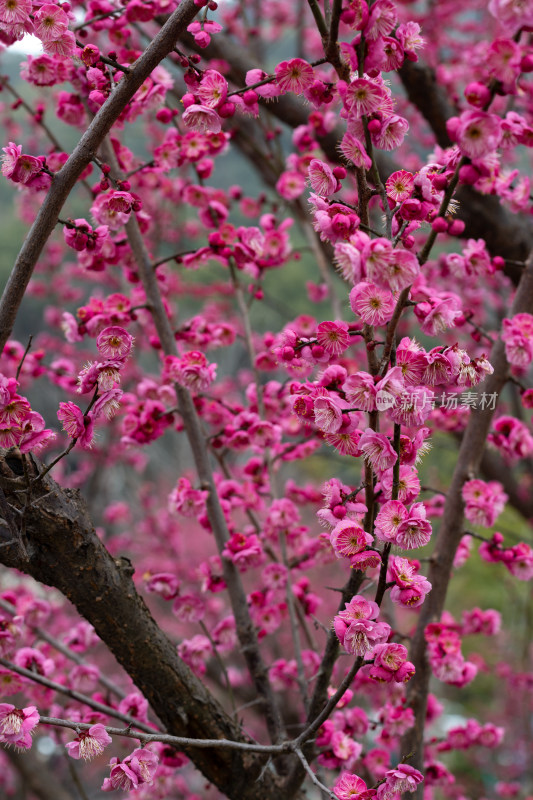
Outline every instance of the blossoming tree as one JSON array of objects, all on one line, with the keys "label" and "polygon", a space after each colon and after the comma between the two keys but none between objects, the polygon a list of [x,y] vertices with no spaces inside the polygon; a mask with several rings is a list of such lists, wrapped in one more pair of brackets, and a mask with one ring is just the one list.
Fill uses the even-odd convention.
[{"label": "blossoming tree", "polygon": [[[7,795],[23,786],[43,800],[121,790],[133,798],[356,799],[521,797],[533,791],[527,755],[532,678],[526,645],[519,659],[495,609],[464,606],[458,620],[445,607],[448,585],[472,555],[496,584],[507,574],[513,591],[533,576],[533,549],[513,533],[493,529],[507,508],[525,531],[533,515],[530,363],[533,359],[533,271],[528,147],[533,146],[533,0],[419,0],[317,0],[244,4],[207,0],[93,0],[58,3],[0,0],[0,40],[6,49],[30,32],[42,42],[42,53],[26,57],[18,83],[1,77],[5,139],[1,172],[29,229],[0,301],[0,689],[0,784]],[[453,717],[446,704],[493,670],[508,697],[491,716],[482,704],[477,718]],[[309,313],[285,314],[287,277],[294,273]],[[232,183],[216,179],[228,159],[241,166]],[[80,133],[70,155],[60,144],[66,125]],[[12,332],[21,319],[36,327],[29,341]],[[472,650],[483,636],[494,637],[486,656]],[[268,316],[270,331],[257,324],[268,301],[276,307]],[[456,756],[465,749],[472,778]]]}]

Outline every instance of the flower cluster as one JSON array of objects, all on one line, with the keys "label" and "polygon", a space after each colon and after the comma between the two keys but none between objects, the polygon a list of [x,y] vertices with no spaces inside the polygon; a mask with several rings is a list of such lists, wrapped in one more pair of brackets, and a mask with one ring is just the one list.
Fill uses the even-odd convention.
[{"label": "flower cluster", "polygon": [[456,686],[461,687],[471,682],[476,676],[478,669],[474,663],[465,659],[461,651],[461,640],[458,626],[441,623],[431,623],[426,627],[425,635],[428,646],[428,656],[433,673],[440,681]]},{"label": "flower cluster", "polygon": [[159,759],[157,755],[147,748],[140,748],[135,750],[128,756],[121,761],[115,757],[110,760],[111,769],[109,778],[105,778],[101,788],[104,791],[112,791],[118,789],[128,792],[144,784],[149,784],[153,782]]},{"label": "flower cluster", "polygon": [[37,452],[45,447],[55,439],[56,435],[52,430],[45,427],[45,420],[39,413],[33,410],[27,398],[17,393],[19,382],[14,378],[8,378],[0,372],[0,445],[5,448],[18,447],[22,453]]},{"label": "flower cluster", "polygon": [[379,609],[376,603],[357,594],[345,605],[345,609],[335,616],[333,623],[335,632],[342,645],[348,652],[358,656],[363,656],[376,645],[382,644],[386,642],[391,632],[391,628],[387,623],[375,621],[379,614]]},{"label": "flower cluster", "polygon": [[60,402],[57,417],[63,424],[63,428],[67,434],[84,448],[90,448],[93,442],[95,421],[100,415],[110,419],[119,407],[123,392],[118,388],[121,373],[131,352],[134,339],[126,330],[118,326],[108,326],[99,332],[96,342],[99,353],[103,360],[89,363],[78,375],[78,393],[94,392],[93,400],[85,414],[73,401]]},{"label": "flower cluster", "polygon": [[468,481],[463,485],[462,494],[465,505],[465,515],[466,519],[474,524],[481,525],[485,527],[492,527],[498,517],[503,510],[508,499],[500,483],[496,481],[486,482],[479,479]]},{"label": "flower cluster", "polygon": [[39,722],[39,716],[36,706],[31,706],[21,709],[6,703],[0,703],[0,742],[20,748],[27,749],[31,747],[32,741],[31,736],[32,732]]}]

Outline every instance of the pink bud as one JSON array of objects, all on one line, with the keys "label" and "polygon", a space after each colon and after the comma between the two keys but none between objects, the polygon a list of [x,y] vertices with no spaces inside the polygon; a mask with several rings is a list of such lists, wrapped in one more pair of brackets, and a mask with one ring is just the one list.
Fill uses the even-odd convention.
[{"label": "pink bud", "polygon": [[346,177],[347,173],[346,169],[342,166],[338,166],[333,169],[333,174],[338,180],[342,180]]},{"label": "pink bud", "polygon": [[528,73],[533,71],[533,54],[528,54],[523,56],[520,63],[520,68],[521,72]]},{"label": "pink bud", "polygon": [[220,105],[217,109],[218,115],[222,118],[229,118],[233,116],[235,112],[235,104],[229,101],[226,101]]},{"label": "pink bud", "polygon": [[445,233],[448,229],[448,223],[444,217],[436,217],[433,221],[431,225],[432,229],[437,233]]},{"label": "pink bud", "polygon": [[253,90],[247,90],[242,96],[245,105],[250,106],[254,105],[258,101],[258,97],[257,93]]},{"label": "pink bud", "polygon": [[449,226],[448,230],[450,234],[454,236],[458,236],[462,234],[465,228],[465,224],[462,220],[456,219]]},{"label": "pink bud", "polygon": [[466,87],[464,91],[464,95],[468,103],[478,108],[482,108],[490,101],[491,95],[490,91],[487,86],[479,82],[471,82]]},{"label": "pink bud", "polygon": [[447,188],[448,182],[448,178],[447,174],[436,174],[432,178],[433,185],[437,191],[441,191]]},{"label": "pink bud", "polygon": [[480,174],[478,170],[471,164],[467,164],[462,166],[459,171],[459,179],[461,183],[468,185],[473,185],[480,179]]},{"label": "pink bud", "polygon": [[191,93],[186,93],[182,98],[182,102],[185,108],[187,108],[196,103],[195,96]]},{"label": "pink bud", "polygon": [[160,122],[164,124],[168,124],[172,120],[173,116],[172,112],[170,109],[163,107],[158,110],[156,114],[156,119]]}]

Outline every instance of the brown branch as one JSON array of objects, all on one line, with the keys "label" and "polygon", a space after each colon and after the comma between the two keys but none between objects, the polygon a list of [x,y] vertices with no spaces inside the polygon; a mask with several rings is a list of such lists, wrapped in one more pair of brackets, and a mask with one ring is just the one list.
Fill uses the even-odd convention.
[{"label": "brown branch", "polygon": [[[428,579],[432,585],[432,590],[422,607],[411,649],[410,657],[416,668],[416,674],[407,686],[408,703],[415,713],[415,726],[406,733],[402,742],[402,752],[404,756],[409,753],[413,754],[410,764],[421,770],[423,764],[423,736],[425,723],[428,689],[431,672],[426,653],[425,630],[427,625],[440,619],[444,606],[455,554],[464,531],[464,503],[462,497],[462,489],[465,482],[475,477],[479,470],[487,437],[494,413],[494,409],[473,409],[463,437],[450,487],[447,493],[441,524],[430,564]],[[499,395],[507,380],[509,369],[503,342],[499,339],[491,356],[494,372],[480,386],[478,390]],[[510,316],[530,310],[533,302],[533,258],[531,258],[519,284]]]},{"label": "brown branch", "polygon": [[157,65],[172,51],[178,38],[199,11],[193,0],[183,0],[132,68],[130,73],[125,75],[100,109],[62,169],[54,176],[51,187],[47,194],[19,253],[0,301],[0,353],[11,334],[16,316],[37,261],[56,224],[62,207],[80,175],[94,157],[100,144],[135,93]]},{"label": "brown branch", "polygon": [[456,113],[456,109],[449,104],[448,97],[437,82],[434,70],[428,66],[420,63],[414,63],[406,59],[398,72],[408,98],[424,117],[435,135],[436,140],[440,147],[445,148],[452,146],[452,142],[446,128],[446,121]]}]

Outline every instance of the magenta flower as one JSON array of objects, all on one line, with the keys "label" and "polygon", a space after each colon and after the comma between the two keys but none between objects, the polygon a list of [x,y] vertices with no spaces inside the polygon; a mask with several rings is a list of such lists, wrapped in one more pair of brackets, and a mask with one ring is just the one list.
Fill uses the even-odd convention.
[{"label": "magenta flower", "polygon": [[32,743],[31,733],[39,721],[39,715],[35,706],[19,709],[10,704],[0,703],[0,742],[7,744],[11,744],[19,748],[29,749]]},{"label": "magenta flower", "polygon": [[0,21],[8,25],[24,24],[28,21],[32,8],[31,0],[0,0]]},{"label": "magenta flower", "polygon": [[57,5],[50,3],[45,3],[34,13],[35,35],[43,41],[50,40],[56,40],[67,31],[69,20],[67,14]]},{"label": "magenta flower", "polygon": [[354,313],[361,317],[362,321],[366,324],[376,326],[382,325],[388,323],[392,317],[395,306],[394,298],[390,290],[381,288],[372,283],[362,282],[355,285],[350,294],[350,304]]},{"label": "magenta flower", "polygon": [[381,539],[392,542],[396,540],[399,527],[408,517],[408,512],[403,503],[397,500],[390,500],[383,505],[376,517],[375,523],[376,535]]},{"label": "magenta flower", "polygon": [[184,123],[187,127],[204,134],[211,133],[219,133],[222,128],[221,120],[216,111],[204,105],[192,104],[184,111],[182,118]]},{"label": "magenta flower", "polygon": [[357,78],[347,85],[339,81],[337,84],[338,90],[344,102],[344,106],[349,117],[359,118],[363,116],[372,114],[383,106],[385,101],[385,93],[383,88],[378,83],[366,78]]},{"label": "magenta flower", "polygon": [[345,351],[350,344],[351,340],[348,329],[348,325],[344,322],[339,320],[327,321],[320,323],[317,327],[317,342],[328,353],[335,356],[340,354]]},{"label": "magenta flower", "polygon": [[63,428],[70,437],[78,440],[80,444],[83,448],[88,449],[92,446],[94,435],[94,418],[90,415],[84,415],[80,408],[69,400],[68,402],[60,402],[57,414],[58,419],[63,423]]},{"label": "magenta flower", "polygon": [[390,633],[390,626],[386,623],[373,621],[379,615],[379,609],[376,603],[361,596],[356,595],[334,619],[333,626],[336,634],[345,649],[355,655],[362,656],[375,645],[386,641]]},{"label": "magenta flower", "polygon": [[338,182],[331,169],[326,163],[318,159],[312,159],[309,165],[308,172],[309,181],[312,188],[318,195],[325,196],[329,196],[335,193],[338,187]]},{"label": "magenta flower", "polygon": [[65,745],[71,757],[75,759],[80,759],[89,760],[101,754],[106,746],[110,744],[112,740],[105,729],[103,725],[98,723],[90,727],[87,731],[83,731],[76,739],[70,742]]},{"label": "magenta flower", "polygon": [[313,67],[307,62],[300,58],[295,58],[288,61],[280,62],[275,68],[276,83],[282,92],[292,91],[296,94],[301,94],[314,82],[314,74]]},{"label": "magenta flower", "polygon": [[121,789],[128,792],[133,789],[137,788],[139,784],[139,779],[136,773],[130,767],[126,760],[121,763],[115,756],[110,761],[111,770],[109,778],[105,778],[101,788],[102,791],[113,791],[117,789]]},{"label": "magenta flower", "polygon": [[116,789],[121,789],[125,791],[129,791],[136,788],[140,785],[146,783],[152,783],[158,763],[158,756],[151,751],[145,748],[141,748],[135,750],[120,763],[116,757],[112,758],[110,763],[111,767],[110,777],[105,779],[101,788],[104,791],[112,791]]},{"label": "magenta flower", "polygon": [[334,433],[340,430],[343,423],[343,416],[340,405],[338,400],[331,396],[319,396],[314,399],[314,415],[315,423],[320,430],[326,433]]},{"label": "magenta flower", "polygon": [[228,89],[228,84],[225,78],[217,71],[213,69],[207,69],[203,75],[200,84],[195,93],[200,99],[202,105],[208,108],[215,108],[225,101]]},{"label": "magenta flower", "polygon": [[372,167],[372,161],[360,139],[348,132],[347,132],[341,141],[339,148],[342,154],[346,160],[352,162],[354,166],[368,170]]},{"label": "magenta flower", "polygon": [[398,115],[392,115],[385,118],[382,122],[379,131],[375,133],[371,133],[371,138],[373,143],[377,148],[388,151],[398,148],[402,143],[409,129],[409,125],[406,119]]},{"label": "magenta flower", "polygon": [[380,473],[394,465],[398,459],[398,455],[387,437],[383,434],[377,433],[368,427],[364,432],[359,441],[359,448],[363,453],[365,458],[370,464],[375,473]]},{"label": "magenta flower", "polygon": [[405,549],[412,549],[421,547],[428,543],[430,539],[432,531],[431,525],[426,519],[426,510],[424,504],[419,502],[412,505],[407,519],[400,523],[395,540],[396,544]]},{"label": "magenta flower", "polygon": [[36,175],[42,171],[43,162],[39,158],[22,153],[22,146],[9,142],[8,146],[3,148],[2,164],[1,171],[4,176],[16,183],[26,184]]},{"label": "magenta flower", "polygon": [[397,794],[401,794],[405,792],[415,792],[417,784],[423,781],[423,776],[419,771],[407,764],[401,763],[395,769],[387,771],[385,778],[385,782],[378,787],[377,794],[378,800],[392,800]]},{"label": "magenta flower", "polygon": [[98,336],[96,342],[97,347],[100,353],[104,358],[117,359],[125,358],[130,354],[134,339],[126,330],[118,326],[110,326],[103,329]]},{"label": "magenta flower", "polygon": [[337,557],[350,557],[363,551],[368,545],[372,544],[373,537],[365,532],[362,528],[353,521],[345,519],[337,524],[330,533],[330,542],[335,551]]},{"label": "magenta flower", "polygon": [[447,124],[448,129],[457,140],[461,153],[472,159],[482,158],[495,150],[499,145],[502,134],[500,118],[493,114],[476,109],[463,112],[459,118],[453,118]]},{"label": "magenta flower", "polygon": [[362,411],[372,411],[376,409],[376,391],[373,376],[365,372],[361,371],[349,376],[342,386],[347,401],[358,408]]}]

